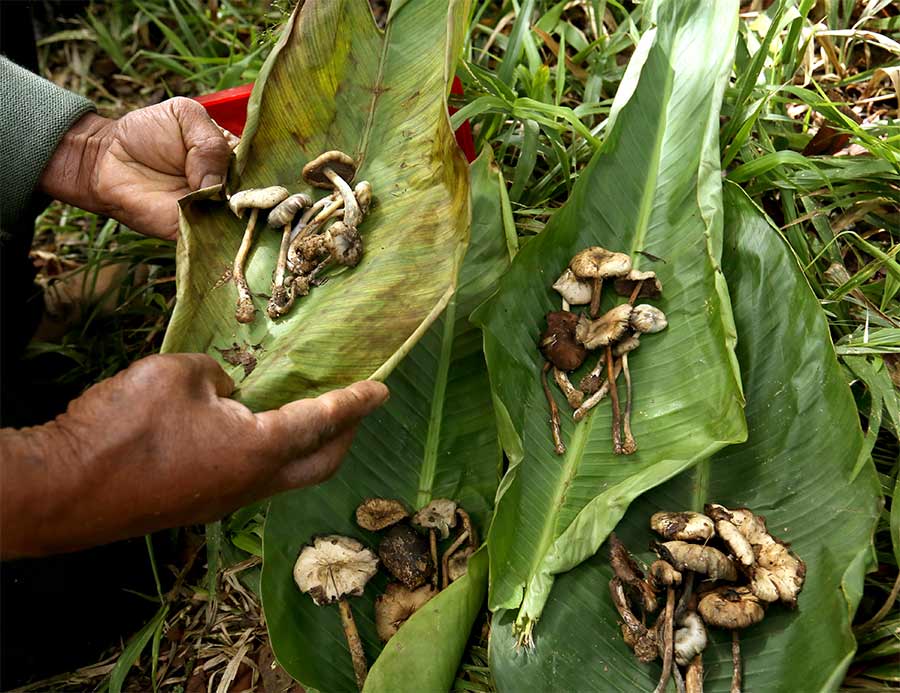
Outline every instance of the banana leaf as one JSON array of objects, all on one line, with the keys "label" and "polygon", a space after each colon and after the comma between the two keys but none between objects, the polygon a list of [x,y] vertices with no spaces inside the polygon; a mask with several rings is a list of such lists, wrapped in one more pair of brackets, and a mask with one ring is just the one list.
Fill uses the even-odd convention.
[{"label": "banana leaf", "polygon": [[[321,196],[301,179],[302,165],[326,150],[340,149],[360,162],[356,179],[371,181],[374,197],[373,209],[359,228],[366,250],[357,268],[337,273],[296,303],[288,316],[274,322],[265,315],[265,297],[258,297],[256,321],[246,326],[235,322],[236,289],[226,275],[241,240],[245,222],[237,219],[222,201],[208,198],[220,192],[215,188],[195,193],[182,201],[177,271],[177,303],[162,350],[205,352],[218,359],[238,384],[235,397],[257,411],[367,378],[384,378],[449,302],[466,242],[469,219],[466,164],[454,140],[446,110],[446,96],[467,13],[467,0],[410,0],[394,10],[384,32],[376,27],[366,0],[308,0],[298,5],[258,76],[249,104],[247,125],[233,166],[241,188],[277,185]],[[281,234],[261,225],[246,273],[253,291],[268,294]],[[251,373],[229,361],[256,359]]]},{"label": "banana leaf", "polygon": [[[737,345],[747,399],[748,442],[730,447],[635,501],[615,532],[643,561],[651,561],[649,516],[660,509],[700,509],[710,500],[731,507],[749,507],[767,518],[769,530],[788,543],[807,565],[806,581],[796,612],[774,604],[761,623],[740,633],[745,691],[837,691],[856,647],[850,625],[862,594],[864,573],[873,561],[872,538],[882,501],[872,460],[857,461],[863,442],[855,402],[836,360],[824,314],[790,250],[741,190],[729,183],[726,190],[726,236],[723,268],[730,287],[739,339]],[[535,689],[624,691],[653,690],[660,674],[660,664],[640,665],[622,640],[608,590],[610,575],[605,548],[592,559],[560,578],[546,609],[533,652],[513,652],[512,613],[496,614],[489,651],[499,691]],[[710,630],[713,640],[703,654],[706,692],[729,691],[732,671],[729,634]]]},{"label": "banana leaf", "polygon": [[[386,381],[392,393],[388,403],[361,423],[349,455],[337,475],[321,486],[284,494],[272,500],[265,525],[261,595],[271,642],[277,659],[291,675],[306,686],[330,692],[356,690],[351,662],[336,606],[318,607],[293,584],[292,567],[301,547],[317,534],[337,533],[354,536],[376,550],[379,536],[357,528],[353,518],[356,506],[367,497],[391,497],[403,500],[410,508],[419,508],[435,497],[452,497],[468,510],[480,532],[487,527],[499,474],[500,454],[479,330],[468,322],[468,315],[493,289],[510,262],[500,212],[500,174],[487,149],[471,167],[472,212],[472,239],[461,270],[458,290],[444,312]],[[382,648],[374,629],[374,597],[385,589],[386,579],[380,574],[370,583],[364,595],[350,602],[370,662],[377,659],[366,685],[365,691],[398,691],[394,672],[402,671],[406,690],[434,691],[450,689],[474,620],[483,604],[487,586],[487,560],[483,553],[471,561],[470,573],[431,600]]]},{"label": "banana leaf", "polygon": [[[733,352],[733,327],[728,296],[717,265],[721,244],[722,218],[717,136],[722,93],[730,71],[738,10],[737,2],[671,1],[658,4],[658,27],[647,32],[614,103],[615,122],[603,147],[581,174],[566,205],[550,221],[543,232],[524,246],[492,299],[472,317],[483,325],[488,366],[497,400],[503,444],[511,463],[498,493],[498,503],[488,540],[491,566],[490,609],[520,609],[516,625],[525,642],[551,590],[555,574],[569,570],[593,554],[636,496],[746,436],[739,376]],[[665,290],[656,304],[669,316],[669,328],[656,335],[647,335],[631,357],[635,399],[633,428],[639,449],[633,456],[614,456],[610,431],[611,409],[605,401],[579,424],[573,424],[565,399],[556,391],[568,452],[556,457],[550,440],[549,415],[539,378],[543,360],[536,345],[547,311],[560,309],[560,298],[550,287],[576,252],[593,244],[630,254],[636,267],[656,270]],[[605,290],[607,306],[613,305],[612,290]],[[594,365],[591,360],[572,380]]]}]

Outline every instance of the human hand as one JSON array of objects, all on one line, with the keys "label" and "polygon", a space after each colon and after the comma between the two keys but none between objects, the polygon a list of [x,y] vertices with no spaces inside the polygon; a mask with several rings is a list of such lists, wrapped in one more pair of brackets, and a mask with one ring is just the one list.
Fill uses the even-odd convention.
[{"label": "human hand", "polygon": [[211,357],[200,354],[150,356],[93,387],[71,403],[66,413],[47,425],[22,431],[0,430],[2,549],[3,558],[72,550],[176,526],[211,521],[238,507],[286,490],[322,482],[333,475],[350,446],[357,423],[386,400],[388,392],[384,385],[367,380],[311,399],[300,400],[258,415],[229,398],[234,382]]},{"label": "human hand", "polygon": [[179,97],[129,113],[116,121],[89,114],[80,119],[63,138],[41,178],[40,188],[49,195],[87,210],[107,215],[146,235],[174,240],[178,232],[178,199],[194,190],[223,182],[228,168],[231,147],[226,137],[200,104],[190,99]]}]

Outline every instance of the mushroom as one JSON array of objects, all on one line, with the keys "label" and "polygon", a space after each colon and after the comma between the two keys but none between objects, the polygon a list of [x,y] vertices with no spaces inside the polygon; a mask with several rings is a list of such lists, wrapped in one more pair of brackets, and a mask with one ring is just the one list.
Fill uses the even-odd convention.
[{"label": "mushroom", "polygon": [[[466,511],[459,507],[455,510],[462,523],[462,530],[444,553],[441,561],[442,573],[442,589],[447,587],[449,583],[456,580],[467,572],[468,561],[469,557],[475,550],[477,542],[477,534],[470,517]],[[466,549],[460,550],[460,546],[464,543],[468,544]]]},{"label": "mushroom", "polygon": [[740,693],[742,680],[739,638],[738,631],[761,621],[766,613],[758,597],[747,587],[723,586],[709,592],[699,601],[698,610],[704,622],[708,625],[732,631],[732,651],[733,673],[731,687],[731,693]]},{"label": "mushroom", "polygon": [[633,305],[634,301],[639,297],[644,298],[659,298],[662,293],[662,286],[654,271],[641,271],[633,269],[624,276],[615,279],[614,284],[615,291],[620,295],[629,297],[628,303]]},{"label": "mushroom", "polygon": [[288,197],[289,193],[286,188],[279,186],[273,186],[265,188],[249,189],[235,193],[229,200],[230,210],[240,219],[245,209],[252,209],[240,246],[234,260],[232,271],[232,276],[238,292],[238,299],[236,311],[237,322],[248,323],[253,321],[255,314],[255,308],[252,301],[252,295],[246,280],[244,268],[252,244],[254,227],[257,221],[259,210],[272,208]]},{"label": "mushroom", "polygon": [[[726,521],[735,527],[752,547],[755,562],[752,563],[751,588],[756,596],[767,602],[781,601],[791,607],[795,606],[805,580],[806,567],[804,562],[792,554],[788,546],[774,537],[768,532],[764,518],[745,508],[730,510],[718,504],[710,504],[705,507],[706,512],[719,521]],[[742,544],[736,544],[742,553],[746,550]],[[736,550],[729,544],[729,549]]]},{"label": "mushroom", "polygon": [[702,655],[698,654],[688,665],[685,675],[685,693],[703,693],[703,684],[704,672],[703,668]]},{"label": "mushroom", "polygon": [[628,364],[628,353],[636,349],[640,345],[639,334],[632,334],[615,345],[613,352],[613,357],[619,357],[626,384],[626,403],[623,424],[623,440],[621,448],[623,454],[632,454],[638,449],[631,428],[631,418],[633,397],[631,376]]},{"label": "mushroom", "polygon": [[737,570],[735,564],[727,556],[717,549],[711,546],[692,544],[682,541],[668,541],[664,543],[652,542],[651,546],[661,558],[667,561],[679,571],[688,570],[705,574],[714,580],[721,579],[729,581],[737,580]]},{"label": "mushroom", "polygon": [[434,596],[438,593],[431,585],[425,585],[413,591],[398,583],[390,583],[387,587],[385,593],[377,597],[375,603],[375,624],[377,633],[382,642],[387,642],[411,616]]},{"label": "mushroom", "polygon": [[349,185],[356,173],[356,165],[353,159],[348,155],[336,150],[332,150],[322,154],[306,164],[302,171],[303,179],[312,186],[323,188],[328,188],[332,187],[342,196],[344,204],[344,222],[355,229],[362,220],[362,214],[353,191]]},{"label": "mushroom", "polygon": [[681,666],[686,666],[705,649],[707,642],[707,634],[701,618],[695,611],[687,611],[679,621],[679,628],[675,631],[674,645],[675,662]]},{"label": "mushroom", "polygon": [[667,319],[663,311],[649,304],[641,304],[634,307],[629,316],[629,321],[632,328],[638,332],[648,334],[658,333],[667,327]]},{"label": "mushroom", "polygon": [[[588,397],[578,409],[573,413],[573,419],[577,422],[582,420],[587,414],[593,408],[608,394],[610,387],[610,380],[606,379],[596,392]],[[618,376],[621,370],[621,363],[616,363],[614,367],[613,383]],[[606,360],[604,355],[603,363],[605,364]]]},{"label": "mushroom", "polygon": [[399,500],[380,498],[368,498],[356,508],[355,515],[357,524],[364,529],[371,531],[379,531],[395,524],[409,516],[404,505]]},{"label": "mushroom", "polygon": [[[562,440],[561,427],[558,408],[550,389],[547,378],[547,374],[552,366],[549,361],[544,363],[541,372],[541,381],[543,390],[550,409],[550,413],[551,433],[554,444],[554,450],[557,455],[563,455],[566,451],[566,447]],[[575,412],[576,416],[583,406]]]},{"label": "mushroom", "polygon": [[681,584],[682,580],[682,574],[666,561],[659,559],[652,563],[648,571],[651,586],[658,590],[670,586],[677,586]]},{"label": "mushroom", "polygon": [[325,248],[329,251],[331,260],[342,266],[353,267],[358,265],[361,259],[363,250],[362,241],[356,228],[343,221],[337,221],[325,232]]},{"label": "mushroom", "polygon": [[569,267],[577,278],[584,280],[592,280],[592,293],[589,310],[590,316],[595,319],[599,312],[603,278],[625,276],[631,269],[631,261],[628,255],[609,251],[599,246],[593,246],[579,252],[571,260]]},{"label": "mushroom", "polygon": [[701,513],[686,511],[688,512],[658,512],[653,514],[650,519],[650,528],[666,539],[684,541],[704,541],[712,537],[714,533],[713,520]]},{"label": "mushroom", "polygon": [[343,200],[336,192],[329,196],[323,197],[306,210],[294,226],[291,232],[291,239],[287,256],[287,269],[296,274],[301,272],[299,267],[303,260],[304,242],[314,235],[329,220],[343,215]]},{"label": "mushroom", "polygon": [[663,657],[663,664],[660,678],[654,693],[662,693],[666,690],[673,666],[673,640],[675,595],[674,586],[668,586],[666,592],[666,607],[656,626],[658,643]]},{"label": "mushroom", "polygon": [[267,307],[267,313],[271,319],[275,319],[284,315],[290,310],[294,300],[293,282],[285,283],[287,256],[290,245],[291,228],[294,218],[300,211],[312,205],[312,199],[304,193],[296,193],[286,198],[269,213],[268,220],[268,226],[275,228],[282,228],[282,238],[273,278],[271,294]]},{"label": "mushroom", "polygon": [[474,546],[470,546],[457,551],[450,556],[445,573],[445,581],[449,583],[454,582],[465,575],[467,571],[469,559],[476,549]]},{"label": "mushroom", "polygon": [[369,181],[360,181],[354,186],[353,193],[363,218],[367,215],[371,206],[373,195],[372,187]]},{"label": "mushroom", "polygon": [[[433,500],[417,512],[412,518],[412,525],[420,530],[427,530],[429,537],[429,546],[433,563],[436,569],[438,564],[437,545],[437,534],[443,540],[449,538],[450,530],[456,526],[457,520],[457,503],[450,499],[441,498]],[[437,573],[435,569],[434,581],[437,582]]]},{"label": "mushroom", "polygon": [[613,308],[598,319],[592,320],[583,315],[578,319],[575,329],[575,338],[578,343],[591,350],[610,345],[617,342],[629,333],[629,317],[634,309],[628,304],[623,304]]},{"label": "mushroom", "polygon": [[330,535],[315,538],[312,545],[304,547],[298,557],[293,570],[294,580],[301,591],[310,595],[315,603],[319,606],[338,602],[343,628],[350,652],[358,689],[362,690],[367,674],[367,666],[364,649],[349,605],[345,597],[362,595],[366,583],[376,574],[378,560],[372,552],[355,539],[336,535]]},{"label": "mushroom", "polygon": [[602,381],[602,377],[605,367],[606,353],[603,349],[596,364],[592,370],[582,378],[579,384],[579,388],[585,395],[589,396],[595,393],[600,389]]},{"label": "mushroom", "polygon": [[563,371],[571,371],[580,367],[586,358],[587,348],[576,339],[577,326],[580,322],[578,316],[568,311],[553,311],[546,314],[547,327],[540,337],[540,349],[545,358],[557,368]]},{"label": "mushroom", "polygon": [[640,598],[642,608],[645,613],[651,613],[656,611],[658,606],[654,592],[649,583],[644,580],[644,575],[625,546],[618,538],[614,532],[609,537],[609,545],[610,563],[615,575]]},{"label": "mushroom", "polygon": [[633,650],[638,660],[644,663],[648,663],[654,661],[660,653],[655,629],[648,629],[635,616],[628,604],[623,584],[620,578],[614,576],[609,583],[609,588],[613,603],[622,618],[621,631],[626,644]]},{"label": "mushroom", "polygon": [[433,574],[435,570],[435,565],[429,552],[428,545],[424,538],[409,525],[403,523],[396,524],[389,529],[380,543],[378,551],[379,556],[386,569],[398,580],[409,589],[415,589],[425,583]]},{"label": "mushroom", "polygon": [[584,281],[579,279],[571,269],[567,268],[552,286],[562,297],[564,303],[563,310],[569,310],[565,304],[572,305],[586,305],[590,303],[593,291],[591,281]]},{"label": "mushroom", "polygon": [[584,393],[574,387],[567,374],[554,366],[553,371],[554,379],[558,386],[565,396],[570,406],[574,409],[580,407],[584,399]]}]

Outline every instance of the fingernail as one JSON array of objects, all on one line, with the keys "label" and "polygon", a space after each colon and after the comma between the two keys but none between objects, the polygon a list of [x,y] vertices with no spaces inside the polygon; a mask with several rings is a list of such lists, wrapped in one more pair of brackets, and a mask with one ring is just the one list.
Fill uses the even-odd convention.
[{"label": "fingernail", "polygon": [[224,176],[220,174],[215,174],[209,173],[202,179],[200,187],[201,189],[210,187],[224,183]]}]

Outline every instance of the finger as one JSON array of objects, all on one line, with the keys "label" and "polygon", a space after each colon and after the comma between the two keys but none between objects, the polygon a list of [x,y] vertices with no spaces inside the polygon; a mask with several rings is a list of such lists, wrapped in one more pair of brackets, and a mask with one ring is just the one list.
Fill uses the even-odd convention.
[{"label": "finger", "polygon": [[288,403],[279,409],[257,414],[257,425],[263,439],[261,443],[272,455],[286,461],[304,457],[311,451],[317,449],[340,433],[354,426],[364,417],[381,405],[387,398],[389,392],[383,384],[372,381],[362,381],[343,389],[331,391],[313,399],[307,399]]},{"label": "finger", "polygon": [[273,494],[297,488],[301,488],[321,483],[331,478],[339,469],[352,443],[357,427],[355,426],[344,431],[307,457],[289,463],[279,471],[273,479],[274,487],[271,492]]},{"label": "finger", "polygon": [[178,358],[188,364],[194,377],[199,384],[207,386],[209,394],[213,394],[219,397],[229,397],[235,389],[234,381],[214,358],[206,354],[196,353],[186,353],[184,354],[172,354],[172,358]]},{"label": "finger", "polygon": [[187,153],[185,160],[185,176],[192,190],[219,184],[224,182],[230,159],[231,150],[223,133],[200,104],[190,99],[177,98],[172,100],[173,112],[180,123],[183,142]]}]

